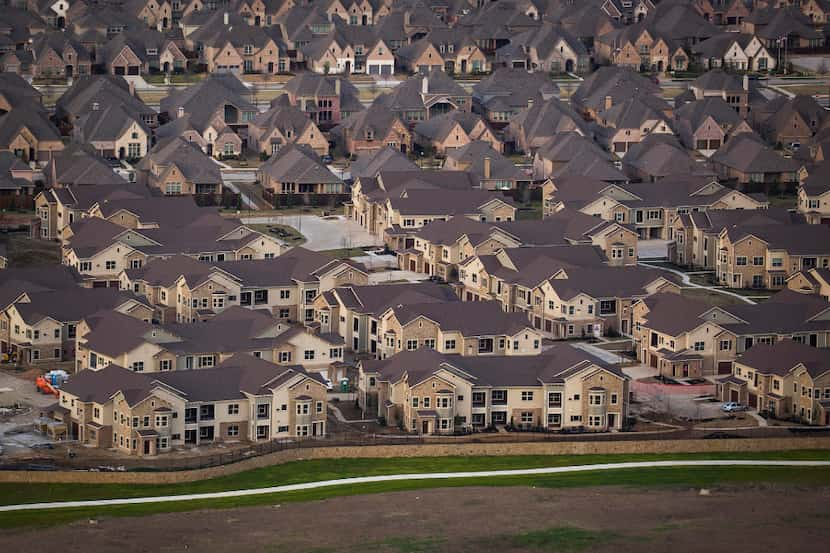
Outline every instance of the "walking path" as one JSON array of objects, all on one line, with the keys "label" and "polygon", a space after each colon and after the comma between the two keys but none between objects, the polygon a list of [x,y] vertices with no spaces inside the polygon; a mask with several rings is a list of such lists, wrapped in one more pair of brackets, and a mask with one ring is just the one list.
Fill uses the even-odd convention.
[{"label": "walking path", "polygon": [[669,272],[681,277],[683,284],[688,287],[705,289],[715,293],[717,293],[734,297],[746,303],[755,304],[753,300],[743,295],[714,286],[703,285],[692,282],[689,274],[678,270],[655,264],[640,261],[638,264],[648,267],[658,269]]},{"label": "walking path", "polygon": [[795,467],[830,467],[830,461],[810,460],[678,460],[674,461],[649,461],[580,465],[542,468],[467,472],[427,473],[384,475],[336,479],[263,488],[193,494],[99,500],[49,502],[0,506],[0,512],[65,508],[77,508],[203,500],[252,496],[303,490],[317,489],[345,485],[352,485],[396,481],[457,479],[536,475],[561,474],[609,470],[666,467],[703,467],[746,466]]}]

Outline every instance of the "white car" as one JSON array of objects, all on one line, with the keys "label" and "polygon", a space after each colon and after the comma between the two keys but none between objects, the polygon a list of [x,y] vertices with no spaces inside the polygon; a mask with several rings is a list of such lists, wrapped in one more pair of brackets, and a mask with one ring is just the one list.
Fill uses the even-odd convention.
[{"label": "white car", "polygon": [[728,402],[721,405],[721,410],[725,412],[734,412],[746,410],[746,407],[736,402]]}]

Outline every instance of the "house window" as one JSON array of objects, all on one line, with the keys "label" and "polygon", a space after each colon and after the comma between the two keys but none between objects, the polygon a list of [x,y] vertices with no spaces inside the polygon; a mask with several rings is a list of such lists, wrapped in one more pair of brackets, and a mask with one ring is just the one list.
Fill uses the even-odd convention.
[{"label": "house window", "polygon": [[412,351],[412,350],[416,350],[417,348],[418,341],[415,339],[408,339],[406,343],[406,349]]},{"label": "house window", "polygon": [[315,358],[315,351],[313,350],[304,350],[304,359],[308,361],[309,360],[314,360]]},{"label": "house window", "polygon": [[456,349],[456,341],[454,340],[446,340],[445,343],[445,350],[451,351]]},{"label": "house window", "polygon": [[239,404],[228,404],[227,409],[228,415],[238,415],[239,413]]},{"label": "house window", "polygon": [[533,400],[534,392],[532,391],[522,391],[521,394],[521,400],[524,401],[531,401]]},{"label": "house window", "polygon": [[702,341],[696,341],[693,347],[694,351],[703,351],[705,348],[705,343]]}]

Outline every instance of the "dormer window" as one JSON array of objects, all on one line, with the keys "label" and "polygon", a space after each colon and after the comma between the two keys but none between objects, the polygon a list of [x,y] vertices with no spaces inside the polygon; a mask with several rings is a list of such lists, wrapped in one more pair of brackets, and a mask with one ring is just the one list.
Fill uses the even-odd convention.
[{"label": "dormer window", "polygon": [[374,131],[372,130],[367,130],[365,134],[366,134],[366,140],[368,141],[372,141],[374,138]]},{"label": "dormer window", "polygon": [[449,44],[447,48],[449,53],[453,53],[454,51],[454,46],[453,44]]},{"label": "dormer window", "polygon": [[251,55],[253,52],[253,46],[248,44],[244,45],[244,54],[247,55]]}]

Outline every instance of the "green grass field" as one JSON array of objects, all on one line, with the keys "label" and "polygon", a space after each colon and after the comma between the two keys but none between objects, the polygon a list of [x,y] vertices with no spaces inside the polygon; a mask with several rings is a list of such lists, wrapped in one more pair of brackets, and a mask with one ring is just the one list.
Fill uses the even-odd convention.
[{"label": "green grass field", "polygon": [[[63,484],[0,484],[0,504],[9,504],[189,494],[256,488],[341,478],[387,474],[511,469],[650,460],[703,459],[830,460],[830,451],[791,451],[793,452],[643,455],[517,456],[370,459],[366,458],[301,461],[262,468],[225,477],[189,483],[166,485],[105,484],[97,485]],[[793,485],[830,486],[830,468],[744,467],[663,467],[644,469],[623,469],[571,474],[382,482],[234,498],[86,508],[65,508],[46,511],[27,511],[3,513],[0,517],[0,527],[11,527],[62,523],[81,518],[104,516],[132,516],[210,508],[225,508],[282,502],[321,500],[329,497],[441,487],[528,485],[540,487],[631,486],[668,486],[701,487],[725,484],[773,482]]]}]

